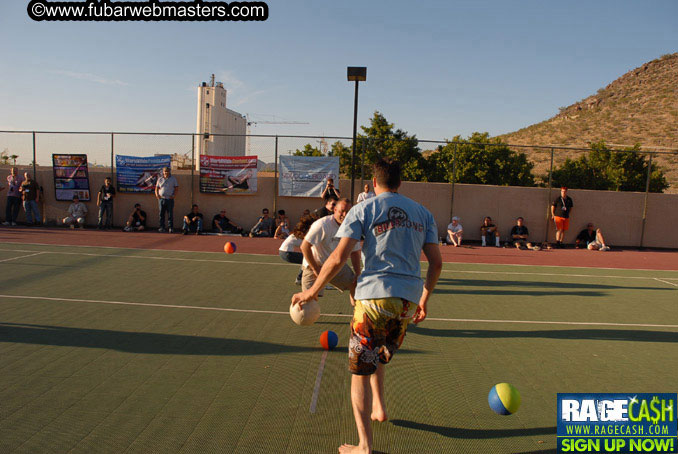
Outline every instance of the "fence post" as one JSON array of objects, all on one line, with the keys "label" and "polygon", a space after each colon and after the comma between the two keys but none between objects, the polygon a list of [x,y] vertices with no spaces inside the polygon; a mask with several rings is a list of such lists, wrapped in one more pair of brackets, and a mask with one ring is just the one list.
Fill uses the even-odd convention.
[{"label": "fence post", "polygon": [[[455,147],[453,152],[452,173],[452,180],[451,184],[452,184],[451,192],[450,215],[450,221],[454,214],[454,200],[455,192],[456,170],[456,156],[457,146],[455,143]],[[446,236],[446,232],[445,234],[442,236]]]},{"label": "fence post", "polygon": [[551,204],[552,182],[552,178],[554,155],[554,149],[552,146],[551,151],[551,156],[549,172],[549,177],[547,199],[547,207],[545,232],[544,243],[548,242],[548,237],[550,225],[550,208]]},{"label": "fence post", "polygon": [[36,160],[36,134],[34,130],[32,133],[33,157],[33,179],[37,181]]},{"label": "fence post", "polygon": [[643,248],[644,236],[646,224],[648,199],[650,184],[651,177],[652,161],[653,155],[651,152],[649,155],[648,171],[647,172],[646,187],[644,201],[642,220],[641,234],[639,248]]},{"label": "fence post", "polygon": [[279,139],[277,135],[275,136],[274,167],[274,191],[273,210],[274,218],[277,214],[277,209],[278,187],[278,141]]},{"label": "fence post", "polygon": [[111,132],[111,168],[110,173],[112,181],[112,184],[114,184],[114,138],[114,134],[115,133]]},{"label": "fence post", "polygon": [[195,135],[191,133],[191,142],[192,140],[191,149],[191,172],[190,185],[191,203],[191,207],[194,203],[194,172],[196,164],[195,155]]}]

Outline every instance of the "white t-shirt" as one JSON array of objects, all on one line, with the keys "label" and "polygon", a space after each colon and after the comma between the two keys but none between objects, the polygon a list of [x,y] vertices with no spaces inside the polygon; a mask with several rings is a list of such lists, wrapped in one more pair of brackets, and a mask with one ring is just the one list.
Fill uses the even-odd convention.
[{"label": "white t-shirt", "polygon": [[[452,231],[454,233],[462,232],[463,230],[462,225],[459,223],[457,223],[457,226],[455,226],[451,223],[447,226],[447,230],[450,231]],[[448,240],[451,241],[451,238],[449,233],[448,231],[447,237]]]},{"label": "white t-shirt", "polygon": [[293,252],[295,249],[300,247],[303,240],[302,239],[298,239],[293,235],[289,235],[280,246],[279,251],[288,252]]},{"label": "white t-shirt", "polygon": [[[304,239],[312,245],[312,252],[316,262],[322,266],[339,244],[340,238],[336,234],[340,226],[331,214],[315,221],[311,226]],[[360,251],[360,245],[358,242],[353,251]],[[303,266],[308,266],[308,263],[304,257]]]},{"label": "white t-shirt", "polygon": [[357,203],[360,203],[373,197],[375,197],[375,193],[371,191],[369,192],[363,192],[359,194],[357,199]]}]

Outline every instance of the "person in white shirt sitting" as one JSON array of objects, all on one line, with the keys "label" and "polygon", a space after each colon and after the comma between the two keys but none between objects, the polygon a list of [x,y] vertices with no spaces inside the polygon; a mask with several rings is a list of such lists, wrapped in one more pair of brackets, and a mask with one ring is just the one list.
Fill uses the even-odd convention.
[{"label": "person in white shirt sitting", "polygon": [[454,216],[451,222],[447,227],[447,236],[445,239],[445,243],[457,247],[461,246],[462,239],[463,233],[463,228],[459,221],[460,221],[460,217]]},{"label": "person in white shirt sitting", "polygon": [[86,215],[88,211],[86,206],[79,201],[79,197],[77,195],[73,197],[73,203],[69,206],[68,211],[68,216],[63,219],[63,223],[70,226],[71,229],[73,229],[77,226],[84,228],[85,220]]}]

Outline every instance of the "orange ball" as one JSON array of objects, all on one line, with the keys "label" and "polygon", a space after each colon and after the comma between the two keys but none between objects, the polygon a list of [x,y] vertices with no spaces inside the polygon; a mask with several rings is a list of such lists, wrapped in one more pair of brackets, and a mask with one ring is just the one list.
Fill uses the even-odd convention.
[{"label": "orange ball", "polygon": [[235,243],[231,242],[226,242],[224,246],[224,251],[229,254],[232,254],[236,252],[236,247]]}]

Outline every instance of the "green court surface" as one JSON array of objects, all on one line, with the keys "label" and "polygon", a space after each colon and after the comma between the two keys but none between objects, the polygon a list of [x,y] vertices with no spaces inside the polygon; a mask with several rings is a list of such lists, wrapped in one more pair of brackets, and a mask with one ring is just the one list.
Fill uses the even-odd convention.
[{"label": "green court surface", "polygon": [[[320,301],[324,316],[312,327],[295,326],[287,314],[298,266],[283,263],[278,257],[102,248],[2,244],[0,256],[0,453],[55,453],[333,453],[342,442],[358,442],[349,400],[350,378],[347,368],[348,315],[350,308],[347,295],[328,290]],[[678,325],[678,272],[457,264],[446,264],[430,306],[429,320],[409,330],[404,345],[387,368],[386,393],[390,422],[375,424],[375,451],[385,453],[555,453],[556,392],[676,392]],[[512,416],[496,416],[486,403],[489,390],[498,382],[510,382],[522,392],[522,408]],[[327,328],[339,334],[339,347],[325,356],[317,337]]]}]

